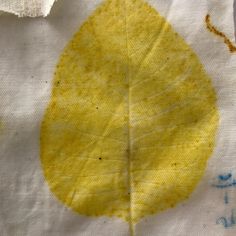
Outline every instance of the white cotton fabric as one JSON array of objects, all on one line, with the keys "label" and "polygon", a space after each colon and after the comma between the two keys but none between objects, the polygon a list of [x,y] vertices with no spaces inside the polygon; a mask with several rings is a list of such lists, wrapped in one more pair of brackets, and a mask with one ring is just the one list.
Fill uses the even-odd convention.
[{"label": "white cotton fabric", "polygon": [[30,17],[47,16],[50,12],[52,6],[55,1],[56,0],[0,0],[0,11],[6,12],[8,13],[12,13],[20,17],[28,16]]},{"label": "white cotton fabric", "polygon": [[[49,100],[55,66],[64,47],[87,18],[103,0],[62,0],[57,2],[51,14],[46,18],[18,18],[11,15],[1,15],[0,20],[0,153],[0,236],[7,236],[106,236],[129,236],[129,225],[118,218],[100,217],[91,217],[80,215],[65,207],[50,191],[43,175],[40,163],[39,144],[40,124]],[[225,191],[213,187],[218,175],[230,172],[236,179],[236,54],[231,54],[222,39],[211,33],[206,29],[204,19],[206,14],[210,13],[212,22],[234,42],[233,5],[233,0],[147,0],[155,9],[168,20],[177,32],[181,35],[197,54],[213,82],[217,94],[220,113],[220,123],[214,155],[210,158],[204,177],[189,199],[176,207],[155,215],[148,216],[137,224],[135,236],[236,236],[236,226],[225,229],[222,224],[216,224],[217,219],[222,216],[230,219],[232,209],[236,209],[236,189],[232,188],[228,190],[229,204],[224,203]],[[5,5],[5,9],[12,9],[10,2],[19,8],[11,11],[21,16],[27,15],[29,11],[22,11],[21,4],[16,4],[30,1],[18,1],[0,0],[1,6]],[[31,16],[41,14],[46,15],[50,5],[37,5],[37,1],[31,1],[31,7],[33,2],[38,6]]]}]

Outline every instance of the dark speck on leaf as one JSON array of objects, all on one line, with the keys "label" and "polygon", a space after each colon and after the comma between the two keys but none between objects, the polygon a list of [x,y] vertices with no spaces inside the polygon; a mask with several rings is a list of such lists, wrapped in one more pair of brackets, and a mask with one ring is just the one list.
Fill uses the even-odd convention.
[{"label": "dark speck on leaf", "polygon": [[100,108],[96,107],[97,110]]},{"label": "dark speck on leaf", "polygon": [[100,158],[99,156],[99,160],[102,160],[101,156]]}]

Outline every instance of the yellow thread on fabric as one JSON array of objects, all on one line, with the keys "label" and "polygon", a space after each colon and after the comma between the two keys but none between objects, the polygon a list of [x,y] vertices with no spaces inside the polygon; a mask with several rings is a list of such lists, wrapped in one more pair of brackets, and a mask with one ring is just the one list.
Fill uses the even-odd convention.
[{"label": "yellow thread on fabric", "polygon": [[92,216],[117,216],[129,222],[132,234],[134,224],[147,215],[154,214],[174,206],[189,197],[204,173],[208,159],[211,155],[215,144],[215,136],[219,120],[216,102],[216,95],[210,80],[194,52],[163,18],[151,7],[142,0],[108,0],[85,22],[69,43],[61,56],[56,69],[51,100],[44,117],[41,129],[41,160],[44,174],[52,192],[66,205],[81,214]]}]

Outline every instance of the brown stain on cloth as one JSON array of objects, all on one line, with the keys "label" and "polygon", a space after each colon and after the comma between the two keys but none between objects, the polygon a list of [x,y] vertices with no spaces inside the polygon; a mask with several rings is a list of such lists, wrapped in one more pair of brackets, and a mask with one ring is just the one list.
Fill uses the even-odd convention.
[{"label": "brown stain on cloth", "polygon": [[211,19],[209,14],[207,14],[205,18],[206,26],[209,31],[220,37],[224,39],[224,43],[226,44],[229,49],[230,52],[232,53],[236,52],[236,47],[224,33],[219,30],[212,24]]}]

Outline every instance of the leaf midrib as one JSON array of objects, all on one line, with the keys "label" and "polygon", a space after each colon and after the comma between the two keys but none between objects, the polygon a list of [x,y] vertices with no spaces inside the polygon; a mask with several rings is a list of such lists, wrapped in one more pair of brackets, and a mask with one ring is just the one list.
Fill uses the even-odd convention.
[{"label": "leaf midrib", "polygon": [[129,223],[130,235],[133,236],[134,234],[133,216],[132,213],[132,175],[131,177],[132,162],[131,157],[132,159],[132,149],[131,138],[130,119],[130,106],[131,102],[130,91],[130,68],[129,53],[128,36],[129,38],[128,31],[128,26],[127,7],[127,0],[125,0],[125,5],[124,3],[125,11],[125,24],[126,44],[126,52],[127,52],[126,56],[127,60],[126,79],[128,83],[127,103],[128,103],[127,107],[128,111],[127,110],[128,115],[128,119],[127,126],[128,132],[127,142],[128,140],[127,159],[127,182],[128,186],[129,202]]}]

